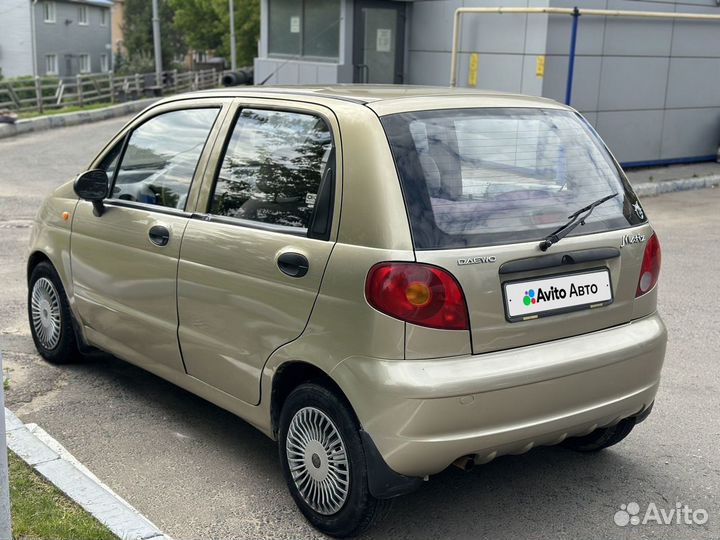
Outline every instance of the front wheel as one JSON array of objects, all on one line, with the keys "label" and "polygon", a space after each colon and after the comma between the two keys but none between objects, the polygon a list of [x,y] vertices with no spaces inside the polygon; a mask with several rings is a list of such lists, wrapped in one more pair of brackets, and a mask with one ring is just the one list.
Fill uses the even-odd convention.
[{"label": "front wheel", "polygon": [[66,363],[77,358],[79,354],[76,340],[72,325],[72,317],[63,286],[61,280],[52,265],[47,262],[41,262],[34,267],[30,275],[28,295],[28,313],[31,332],[36,348],[42,357],[50,362],[58,364]]},{"label": "front wheel", "polygon": [[356,421],[345,403],[329,390],[316,384],[308,383],[298,386],[288,397],[281,412],[279,428],[279,453],[284,475],[290,492],[298,507],[309,522],[320,531],[333,537],[348,537],[358,535],[376,523],[389,509],[391,501],[377,499],[369,492],[365,457]]}]

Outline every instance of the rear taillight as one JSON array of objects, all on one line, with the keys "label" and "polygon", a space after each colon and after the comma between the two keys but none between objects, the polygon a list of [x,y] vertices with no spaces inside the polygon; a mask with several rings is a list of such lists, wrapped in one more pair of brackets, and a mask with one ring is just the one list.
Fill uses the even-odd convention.
[{"label": "rear taillight", "polygon": [[659,240],[654,233],[648,241],[646,245],[642,262],[639,280],[636,292],[636,297],[640,297],[650,291],[656,284],[658,280],[661,264],[661,250]]},{"label": "rear taillight", "polygon": [[369,304],[383,313],[410,323],[433,328],[456,330],[469,330],[466,302],[462,290],[453,276],[444,270],[433,266],[417,263],[386,262],[377,264],[371,268],[366,279],[365,294]]}]

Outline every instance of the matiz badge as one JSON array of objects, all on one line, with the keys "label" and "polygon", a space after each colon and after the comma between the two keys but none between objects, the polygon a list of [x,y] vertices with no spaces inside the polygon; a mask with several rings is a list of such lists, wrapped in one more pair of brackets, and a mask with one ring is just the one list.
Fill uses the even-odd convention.
[{"label": "matiz badge", "polygon": [[636,234],[632,235],[623,235],[620,248],[630,244],[641,243],[645,241],[645,235],[641,234]]}]

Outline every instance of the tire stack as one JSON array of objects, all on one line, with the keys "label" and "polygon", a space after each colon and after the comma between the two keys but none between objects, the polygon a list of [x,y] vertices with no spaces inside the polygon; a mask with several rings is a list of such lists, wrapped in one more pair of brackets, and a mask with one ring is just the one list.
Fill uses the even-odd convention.
[{"label": "tire stack", "polygon": [[245,67],[247,68],[242,68],[237,71],[229,71],[223,74],[221,81],[223,86],[227,87],[245,85],[252,85],[254,81],[254,67]]}]

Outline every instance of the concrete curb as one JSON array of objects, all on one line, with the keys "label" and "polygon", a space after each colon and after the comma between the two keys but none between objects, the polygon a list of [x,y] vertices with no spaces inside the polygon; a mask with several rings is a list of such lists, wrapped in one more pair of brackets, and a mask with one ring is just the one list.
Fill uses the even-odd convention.
[{"label": "concrete curb", "polygon": [[14,124],[0,124],[0,139],[27,133],[87,123],[95,122],[137,113],[158,100],[157,98],[149,98],[115,105],[104,108],[51,115],[34,118],[19,120]]},{"label": "concrete curb", "polygon": [[32,424],[25,425],[6,407],[6,429],[8,448],[102,523],[122,540],[173,540],[164,534],[152,523],[100,481],[62,446],[42,429]]},{"label": "concrete curb", "polygon": [[682,179],[643,183],[633,185],[633,189],[638,196],[643,197],[651,197],[666,193],[707,188],[714,188],[720,186],[720,175],[711,175],[697,178]]}]

